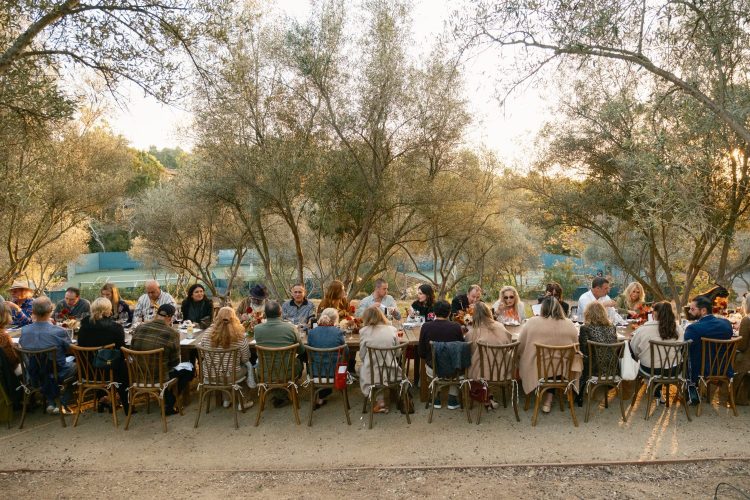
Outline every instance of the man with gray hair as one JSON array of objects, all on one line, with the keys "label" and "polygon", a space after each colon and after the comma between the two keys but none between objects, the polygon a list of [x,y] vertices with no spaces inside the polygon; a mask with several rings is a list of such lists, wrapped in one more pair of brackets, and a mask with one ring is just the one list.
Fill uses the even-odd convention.
[{"label": "man with gray hair", "polygon": [[153,320],[159,307],[166,304],[176,307],[175,301],[170,294],[161,290],[158,281],[154,280],[145,281],[145,289],[146,293],[139,298],[136,305],[133,317],[133,322],[144,322]]},{"label": "man with gray hair", "polygon": [[366,309],[374,305],[381,309],[386,314],[390,312],[393,317],[397,320],[401,318],[395,299],[388,293],[388,282],[381,278],[377,278],[374,283],[374,289],[372,294],[361,300],[356,312],[356,316],[361,317]]},{"label": "man with gray hair", "polygon": [[[56,349],[56,359],[58,375],[58,382],[71,377],[76,373],[76,363],[66,361],[66,356],[70,348],[71,340],[64,328],[51,324],[50,319],[53,309],[53,305],[47,296],[35,298],[32,304],[32,324],[22,327],[19,344],[23,349],[34,350]],[[56,393],[44,391],[44,395],[47,401],[46,410],[48,414],[59,414],[59,409],[55,404]],[[68,395],[64,393],[61,397],[63,407],[67,406]],[[52,389],[58,390],[55,384]]]}]

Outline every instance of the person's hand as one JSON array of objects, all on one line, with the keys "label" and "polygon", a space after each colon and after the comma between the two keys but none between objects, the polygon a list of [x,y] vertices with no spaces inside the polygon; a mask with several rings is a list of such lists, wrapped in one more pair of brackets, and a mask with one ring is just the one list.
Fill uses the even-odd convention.
[{"label": "person's hand", "polygon": [[632,310],[628,310],[628,315],[632,317],[636,317],[640,315],[639,314],[637,311]]},{"label": "person's hand", "polygon": [[22,309],[16,303],[9,301],[5,301],[4,303],[6,304],[12,309],[16,311],[20,311]]},{"label": "person's hand", "polygon": [[614,300],[610,299],[602,303],[602,305],[605,307],[616,307],[616,303]]}]

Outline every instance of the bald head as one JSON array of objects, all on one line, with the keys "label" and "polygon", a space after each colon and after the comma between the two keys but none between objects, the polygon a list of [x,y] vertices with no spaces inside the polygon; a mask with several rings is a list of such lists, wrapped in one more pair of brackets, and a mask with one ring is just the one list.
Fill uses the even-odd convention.
[{"label": "bald head", "polygon": [[158,299],[161,293],[160,288],[158,281],[154,280],[150,280],[145,283],[145,289],[147,294],[152,301],[154,301]]}]

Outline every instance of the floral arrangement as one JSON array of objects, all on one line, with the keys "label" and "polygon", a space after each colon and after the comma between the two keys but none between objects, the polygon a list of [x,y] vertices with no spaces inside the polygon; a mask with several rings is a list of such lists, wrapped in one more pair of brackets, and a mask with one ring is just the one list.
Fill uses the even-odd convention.
[{"label": "floral arrangement", "polygon": [[465,310],[458,311],[454,316],[453,320],[458,323],[462,325],[468,326],[472,324],[472,320],[474,311],[474,306],[469,304],[469,307]]},{"label": "floral arrangement", "polygon": [[716,297],[713,303],[712,312],[713,314],[726,315],[727,311],[728,303],[728,297]]},{"label": "floral arrangement", "polygon": [[242,316],[246,318],[242,322],[242,324],[245,329],[247,336],[251,337],[254,333],[254,327],[263,322],[264,316],[264,312],[261,310],[257,311],[253,311],[252,307],[247,307],[244,315]]},{"label": "floral arrangement", "polygon": [[634,323],[638,326],[644,324],[648,319],[648,315],[652,312],[652,308],[644,303],[640,303],[636,306],[635,310],[637,314],[633,319],[638,320]]},{"label": "floral arrangement", "polygon": [[361,327],[362,323],[362,319],[349,315],[348,315],[341,319],[340,320],[338,325],[341,330],[349,331],[347,330],[357,330]]}]

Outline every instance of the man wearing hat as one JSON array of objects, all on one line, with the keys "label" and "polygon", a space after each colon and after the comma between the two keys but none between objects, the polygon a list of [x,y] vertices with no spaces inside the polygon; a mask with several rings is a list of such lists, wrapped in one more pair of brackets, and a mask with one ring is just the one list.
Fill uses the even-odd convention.
[{"label": "man wearing hat", "polygon": [[35,287],[33,282],[25,280],[15,280],[9,289],[13,300],[6,302],[10,308],[12,316],[12,320],[14,324],[20,327],[32,323],[32,314],[33,292]]},{"label": "man wearing hat", "polygon": [[173,297],[167,292],[161,291],[159,282],[155,280],[150,280],[145,282],[145,289],[146,293],[139,297],[134,311],[133,320],[138,322],[151,321],[154,317],[157,310],[161,305],[168,304],[174,307],[176,303]]},{"label": "man wearing hat", "polygon": [[[131,344],[132,350],[143,351],[164,348],[163,358],[163,371],[166,380],[173,378],[178,378],[177,388],[179,394],[193,377],[193,372],[188,370],[173,370],[180,362],[180,334],[170,326],[176,310],[173,304],[164,304],[159,307],[153,320],[139,325],[133,333]],[[176,400],[173,391],[166,391],[164,397],[167,416],[177,413],[174,407]]]},{"label": "man wearing hat", "polygon": [[242,300],[236,310],[237,315],[242,322],[245,322],[258,313],[263,313],[265,302],[268,297],[268,292],[265,286],[261,284],[257,284],[250,288],[249,297]]}]

